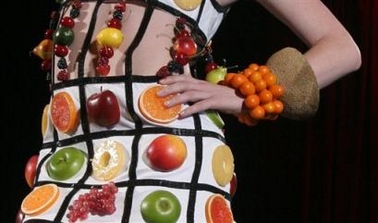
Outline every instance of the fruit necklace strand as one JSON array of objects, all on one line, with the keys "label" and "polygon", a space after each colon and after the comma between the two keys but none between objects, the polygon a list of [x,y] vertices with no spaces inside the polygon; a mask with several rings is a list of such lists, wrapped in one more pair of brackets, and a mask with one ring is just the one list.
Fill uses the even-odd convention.
[{"label": "fruit necklace strand", "polygon": [[196,42],[196,36],[191,31],[192,27],[185,18],[179,17],[176,21],[174,27],[174,36],[172,40],[172,45],[169,51],[170,55],[172,59],[167,64],[163,66],[156,72],[156,76],[160,79],[172,75],[183,74],[184,72],[183,67],[189,63],[193,59],[199,57],[205,58],[207,64],[205,70],[207,72],[217,67],[217,64],[213,60],[211,46],[211,42],[207,43],[200,51],[199,46]]},{"label": "fruit necklace strand", "polygon": [[[33,49],[32,53],[42,59],[41,68],[43,71],[47,72],[51,70],[51,64],[53,52],[58,58],[57,66],[59,70],[56,78],[60,81],[65,81],[70,79],[66,57],[70,52],[69,47],[74,40],[75,36],[73,29],[75,25],[74,19],[80,15],[80,10],[82,6],[81,0],[72,0],[68,2],[58,2],[70,6],[71,6],[69,15],[62,17],[59,22],[60,15],[57,11],[53,11],[50,16],[49,28],[45,31],[43,40]],[[115,5],[112,18],[107,23],[107,27],[101,30],[96,36],[97,50],[98,57],[96,67],[96,72],[101,76],[105,76],[109,74],[110,70],[109,60],[114,54],[113,48],[119,47],[123,40],[123,34],[121,31],[122,25],[121,21],[126,8],[126,2],[120,2]],[[48,73],[47,80],[50,80],[50,73]]]}]

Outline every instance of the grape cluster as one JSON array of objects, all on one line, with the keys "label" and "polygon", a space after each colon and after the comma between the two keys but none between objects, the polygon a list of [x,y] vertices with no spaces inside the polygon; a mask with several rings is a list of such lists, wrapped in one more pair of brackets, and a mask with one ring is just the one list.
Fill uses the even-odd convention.
[{"label": "grape cluster", "polygon": [[68,207],[69,213],[68,212],[67,217],[70,223],[73,223],[79,220],[84,220],[88,218],[88,214],[101,216],[113,214],[116,210],[115,203],[115,196],[118,191],[118,189],[114,183],[115,182],[109,182],[108,184],[102,185],[101,189],[95,188],[91,188],[89,192],[81,195]]}]

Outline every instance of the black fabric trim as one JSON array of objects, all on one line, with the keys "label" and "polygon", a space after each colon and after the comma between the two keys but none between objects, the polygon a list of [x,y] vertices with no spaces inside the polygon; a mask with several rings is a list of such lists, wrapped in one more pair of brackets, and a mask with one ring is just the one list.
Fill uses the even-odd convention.
[{"label": "black fabric trim", "polygon": [[216,0],[210,0],[212,4],[217,11],[221,13],[226,13],[229,8],[230,7],[224,7],[219,4]]},{"label": "black fabric trim", "polygon": [[[195,164],[191,182],[191,187],[189,193],[188,205],[187,210],[187,222],[190,223],[194,223],[194,219],[195,213],[194,214],[196,199],[197,197],[198,181],[202,165],[203,149],[203,138],[200,134],[196,134],[195,137]],[[193,116],[195,128],[196,132],[199,132],[202,128],[201,129],[201,124],[198,113],[193,115]]]},{"label": "black fabric trim", "polygon": [[88,133],[88,135],[80,135],[65,139],[58,140],[54,143],[50,143],[44,144],[43,148],[46,148],[50,149],[53,145],[60,147],[68,146],[74,144],[80,143],[81,142],[85,142],[88,137],[92,140],[115,136],[133,136],[137,134],[143,135],[150,134],[171,134],[181,136],[197,136],[215,138],[225,143],[225,138],[217,133],[211,131],[203,130],[184,129],[180,128],[158,127],[144,127],[146,128],[127,130],[107,130],[95,132]]},{"label": "black fabric trim", "polygon": [[[69,87],[73,87],[83,85],[93,84],[108,83],[122,83],[127,82],[127,78],[123,75],[121,76],[97,77],[83,77],[79,79],[74,78],[76,79],[69,80],[54,84],[52,87],[52,90],[56,90]],[[133,82],[146,83],[148,83],[157,82],[158,78],[155,76],[148,76],[132,75]]]},{"label": "black fabric trim", "polygon": [[[136,35],[125,54],[125,64],[126,86],[125,90],[126,98],[126,102],[128,111],[134,121],[136,129],[137,130],[133,140],[131,149],[133,154],[131,158],[129,170],[129,177],[131,181],[137,179],[136,169],[138,161],[138,153],[139,155],[138,147],[139,141],[141,137],[141,131],[140,131],[143,126],[143,124],[141,120],[134,110],[133,89],[132,85],[133,81],[132,68],[132,56],[135,49],[136,49],[143,37],[147,28],[151,18],[156,4],[155,0],[148,0],[148,5],[146,9],[142,19],[141,24]],[[128,187],[126,192],[124,210],[122,219],[122,223],[128,223],[130,220],[132,205],[133,195],[135,187]]]}]

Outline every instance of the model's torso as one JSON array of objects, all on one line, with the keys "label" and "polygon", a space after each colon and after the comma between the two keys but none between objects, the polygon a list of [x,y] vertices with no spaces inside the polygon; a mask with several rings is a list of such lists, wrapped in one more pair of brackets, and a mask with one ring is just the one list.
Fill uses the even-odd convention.
[{"label": "model's torso", "polygon": [[[125,74],[125,56],[129,55],[131,63],[131,67],[126,68],[131,70],[131,74],[135,74],[144,76],[151,75],[155,75],[157,71],[171,60],[170,50],[174,36],[175,24],[177,19],[183,15],[192,23],[199,19],[199,27],[200,31],[197,34],[204,40],[198,45],[205,44],[213,36],[223,17],[225,11],[217,2],[206,1],[205,5],[201,7],[201,2],[190,10],[180,8],[173,0],[166,0],[159,3],[152,12],[146,28],[143,32],[142,38],[138,41],[136,37],[141,24],[143,24],[143,17],[148,9],[148,3],[137,1],[126,1],[126,9],[121,20],[122,26],[121,31],[124,37],[122,43],[116,48],[114,48],[114,56],[109,59],[109,64],[111,68],[110,72],[107,76],[117,76]],[[107,23],[112,17],[116,3],[106,1],[100,5],[95,1],[88,2],[82,2],[82,6],[80,9],[80,15],[75,19],[75,25],[73,29],[75,37],[73,43],[69,45],[70,52],[66,58],[68,67],[67,69],[70,74],[70,78],[76,78],[81,68],[84,77],[94,77],[97,75],[95,70],[98,56],[98,52],[92,48],[96,47],[96,35],[103,29],[107,27]],[[91,48],[86,52],[85,45],[86,37],[91,39]],[[54,71],[54,81],[58,83],[57,76],[59,69],[55,64]],[[69,16],[71,6],[69,6],[63,15]],[[92,31],[90,26],[94,21],[95,27]],[[136,45],[135,50],[130,50],[130,46]],[[60,59],[55,56],[55,60]]]}]

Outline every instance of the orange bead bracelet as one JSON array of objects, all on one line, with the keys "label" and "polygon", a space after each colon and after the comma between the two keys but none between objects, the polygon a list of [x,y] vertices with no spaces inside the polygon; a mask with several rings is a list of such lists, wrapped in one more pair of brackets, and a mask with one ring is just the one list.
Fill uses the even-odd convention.
[{"label": "orange bead bracelet", "polygon": [[280,98],[285,92],[283,87],[277,83],[277,76],[269,70],[268,66],[255,64],[254,62],[242,71],[237,73],[227,73],[224,80],[221,84],[231,87],[237,90],[240,95],[244,97],[244,107],[247,108],[237,115],[238,121],[249,126],[255,126],[259,120],[274,120],[283,112],[284,106]]}]

